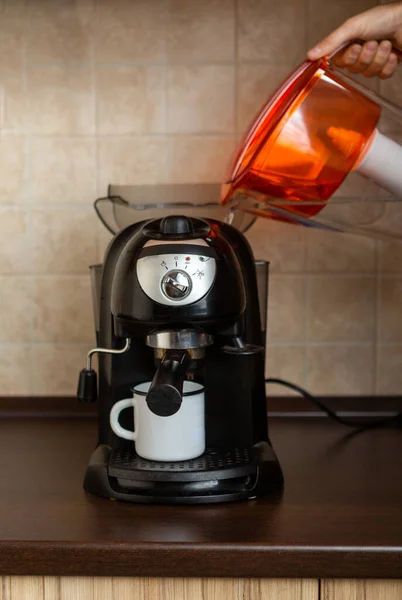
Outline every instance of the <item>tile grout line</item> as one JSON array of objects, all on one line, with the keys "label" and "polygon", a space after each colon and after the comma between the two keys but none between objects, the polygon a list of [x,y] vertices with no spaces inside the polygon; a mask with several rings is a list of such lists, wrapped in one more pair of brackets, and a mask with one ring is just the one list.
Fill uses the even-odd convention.
[{"label": "tile grout line", "polygon": [[[340,348],[351,347],[369,348],[373,346],[372,341],[361,341],[339,340],[334,341],[310,341],[308,345],[311,347],[321,348],[336,347]],[[306,345],[303,341],[297,341],[290,339],[285,339],[281,340],[270,340],[267,342],[267,346],[272,347],[277,347],[292,346],[302,348]],[[402,342],[388,342],[381,345],[386,347],[395,346],[402,347]]]},{"label": "tile grout line", "polygon": [[[25,192],[25,196],[27,215],[27,242],[29,258],[29,262],[28,269],[29,273],[25,276],[25,280],[29,283],[29,289],[32,296],[32,300],[29,323],[29,333],[28,337],[29,341],[29,347],[31,352],[31,345],[34,340],[34,309],[35,305],[34,298],[35,282],[37,275],[34,271],[34,266],[32,262],[34,243],[33,236],[30,186],[31,176],[31,151],[32,153],[31,143],[32,139],[30,135],[27,135],[25,143],[26,159],[26,171]],[[32,368],[34,361],[31,359],[30,366],[29,377],[30,382],[29,384],[31,394],[35,393],[35,375],[36,369]]]},{"label": "tile grout line", "polygon": [[[117,140],[122,139],[138,139],[156,138],[165,139],[166,134],[162,132],[139,132],[141,133],[103,134],[85,134],[75,133],[71,135],[64,133],[46,133],[34,134],[36,138],[45,139],[83,139],[113,139]],[[192,137],[219,138],[228,138],[233,137],[234,133],[232,132],[213,130],[209,131],[201,130],[193,130],[195,131],[171,132],[172,136],[187,138]],[[8,134],[22,135],[26,132],[19,130],[4,128],[1,133]]]},{"label": "tile grout line", "polygon": [[16,341],[0,341],[0,347],[11,347],[26,346],[31,348],[45,346],[50,344],[69,347],[74,346],[87,347],[89,343],[93,345],[93,338],[87,340],[83,340],[63,341],[51,339],[45,340],[36,340],[31,342],[22,340]]},{"label": "tile grout line", "polygon": [[[221,60],[206,60],[202,59],[180,60],[169,60],[165,59],[165,61],[149,61],[143,60],[104,62],[96,62],[96,66],[102,69],[128,68],[141,67],[166,67],[167,65],[178,66],[228,66],[233,65],[233,59]],[[47,70],[61,68],[70,70],[87,71],[91,70],[91,62],[85,63],[72,63],[59,61],[61,62],[37,63],[30,65],[30,69]],[[246,59],[241,61],[243,64],[266,64],[272,66],[276,66],[271,61],[256,59]]]},{"label": "tile grout line", "polygon": [[305,25],[304,23],[305,39],[304,41],[305,45],[305,50],[306,54],[309,49],[309,25],[308,27],[309,22],[310,8],[310,4],[309,0],[305,0],[304,5],[304,11]]},{"label": "tile grout line", "polygon": [[[33,352],[32,343],[34,340],[34,312],[35,308],[34,295],[35,286],[34,281],[35,275],[33,261],[32,261],[34,242],[33,237],[32,216],[31,197],[31,166],[32,144],[32,137],[26,126],[26,121],[23,128],[25,136],[25,201],[27,224],[27,241],[26,243],[29,256],[29,260],[28,269],[31,276],[28,280],[32,301],[29,323],[29,335],[28,333],[29,343],[25,342],[24,345],[28,350],[30,357],[29,365],[28,384],[29,393],[35,394],[36,386],[35,352]],[[22,65],[23,87],[27,99],[28,95],[28,67],[26,37],[24,36],[22,44]],[[23,115],[25,116],[25,105]]]},{"label": "tile grout line", "polygon": [[304,338],[304,362],[303,385],[307,389],[309,382],[310,358],[309,350],[308,333],[308,312],[310,304],[311,298],[311,283],[310,274],[307,272],[305,276],[304,306],[304,332],[303,330]]},{"label": "tile grout line", "polygon": [[234,20],[234,133],[237,141],[239,134],[238,120],[239,112],[238,83],[238,73],[239,51],[238,47],[239,39],[239,9],[238,0],[233,0]]},{"label": "tile grout line", "polygon": [[380,288],[380,259],[379,255],[380,249],[380,242],[375,241],[375,246],[374,259],[375,273],[374,306],[374,320],[373,343],[374,362],[373,377],[373,393],[378,394],[378,386],[379,344],[379,325],[378,321],[380,312],[379,308]]},{"label": "tile grout line", "polygon": [[[309,342],[310,347],[319,348],[368,348],[372,347],[371,341],[365,342],[335,341],[337,342]],[[298,348],[304,348],[304,342],[289,340],[279,341],[267,341],[267,348],[279,348],[288,346],[292,346]],[[42,341],[44,340],[34,340],[29,342],[19,341],[1,341],[0,346],[11,346],[25,344],[29,344],[30,346],[41,345],[53,342],[52,340]],[[89,341],[81,339],[71,341],[67,340],[54,342],[63,345],[68,345],[85,344]],[[402,348],[402,342],[388,342],[381,345],[385,347],[395,347]]]},{"label": "tile grout line", "polygon": [[[94,135],[93,137],[95,146],[94,150],[95,154],[95,197],[93,201],[98,197],[99,188],[98,175],[99,171],[98,126],[98,108],[97,85],[96,56],[95,39],[91,29],[91,59],[90,63],[91,75],[91,82],[93,103],[94,119]],[[96,259],[99,259],[101,242],[100,237],[100,229],[95,225],[96,229],[95,240],[95,245]]]},{"label": "tile grout line", "polygon": [[[99,197],[107,195],[107,189],[100,190],[100,141],[101,137],[99,133],[98,88],[98,79],[97,74],[98,64],[96,54],[96,47],[94,38],[92,38],[92,45],[91,49],[92,53],[91,59],[93,95],[94,99],[94,110],[95,128],[94,133],[95,155],[95,196],[94,200]],[[97,223],[96,230],[96,256],[97,262],[100,262],[100,250],[102,245],[101,238],[101,230],[100,223]]]},{"label": "tile grout line", "polygon": [[310,275],[308,269],[308,243],[307,239],[308,233],[308,229],[302,228],[300,232],[302,236],[303,246],[302,244],[303,260],[303,266],[302,271],[306,287],[304,302],[304,311],[305,315],[303,336],[304,334],[303,355],[303,367],[302,384],[304,388],[308,388],[309,374],[309,362],[310,360],[307,340],[308,336],[308,327],[307,320],[310,292]]},{"label": "tile grout line", "polygon": [[[162,66],[164,66],[163,85],[164,118],[164,135],[166,139],[166,166],[165,164],[166,171],[165,176],[167,181],[172,182],[172,137],[169,133],[169,113],[168,90],[168,85],[170,61],[168,61],[167,52],[167,48],[166,29],[164,29],[163,59],[164,61]],[[167,2],[166,8],[170,16],[170,8],[171,10],[170,2]],[[169,24],[168,14],[165,21]]]},{"label": "tile grout line", "polygon": [[[355,280],[356,278],[372,280],[375,273],[375,271],[371,272],[366,271],[346,272],[337,272],[319,271],[312,273],[308,271],[305,272],[301,271],[291,271],[283,272],[273,271],[271,274],[277,279],[284,279],[292,277],[299,279],[308,274],[312,280],[327,279],[332,279],[337,280],[341,279],[350,280]],[[389,279],[402,279],[402,271],[392,273],[391,271],[384,274],[382,278]]]}]

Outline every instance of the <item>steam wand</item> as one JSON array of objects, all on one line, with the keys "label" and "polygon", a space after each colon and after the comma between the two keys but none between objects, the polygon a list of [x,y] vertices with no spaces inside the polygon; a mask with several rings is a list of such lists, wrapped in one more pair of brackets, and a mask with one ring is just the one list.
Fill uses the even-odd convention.
[{"label": "steam wand", "polygon": [[97,376],[96,372],[92,367],[92,358],[94,354],[100,354],[100,353],[117,355],[122,354],[129,350],[130,346],[130,338],[126,338],[125,342],[125,346],[121,349],[95,348],[89,351],[87,355],[87,359],[86,368],[82,369],[79,375],[79,379],[77,393],[77,397],[80,402],[87,403],[92,403],[97,401]]}]

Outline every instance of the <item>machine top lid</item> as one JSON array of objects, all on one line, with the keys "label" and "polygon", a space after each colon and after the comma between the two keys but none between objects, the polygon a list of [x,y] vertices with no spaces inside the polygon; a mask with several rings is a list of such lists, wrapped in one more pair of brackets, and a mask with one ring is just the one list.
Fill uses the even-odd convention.
[{"label": "machine top lid", "polygon": [[187,240],[204,237],[210,233],[210,225],[205,221],[201,219],[193,218],[182,215],[171,215],[149,222],[144,228],[144,234],[153,239],[164,240]]}]

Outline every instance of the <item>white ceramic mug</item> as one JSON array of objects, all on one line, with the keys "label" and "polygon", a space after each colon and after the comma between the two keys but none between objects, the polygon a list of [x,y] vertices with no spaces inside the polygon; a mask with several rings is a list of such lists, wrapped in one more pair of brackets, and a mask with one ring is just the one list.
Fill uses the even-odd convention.
[{"label": "white ceramic mug", "polygon": [[[204,389],[201,384],[190,381],[184,381],[182,403],[179,410],[171,416],[165,417],[154,414],[149,408],[145,398],[152,382],[146,382],[136,385],[133,389],[133,397],[118,401],[113,407],[110,414],[110,424],[114,433],[121,438],[134,441],[137,454],[146,459],[156,461],[176,461],[189,460],[200,456],[205,450],[205,412]],[[120,411],[130,407],[134,407],[134,431],[127,430],[120,425],[119,420]]]}]

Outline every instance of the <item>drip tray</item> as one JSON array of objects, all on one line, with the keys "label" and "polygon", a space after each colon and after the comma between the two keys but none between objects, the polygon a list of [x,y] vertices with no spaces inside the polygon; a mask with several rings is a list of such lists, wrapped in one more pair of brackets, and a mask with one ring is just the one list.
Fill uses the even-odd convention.
[{"label": "drip tray", "polygon": [[235,448],[227,451],[207,449],[204,454],[197,458],[191,460],[175,462],[156,462],[143,459],[136,454],[134,448],[130,446],[116,448],[112,450],[108,466],[108,473],[110,477],[140,480],[165,481],[195,481],[210,480],[214,478],[223,479],[227,478],[240,477],[255,473],[256,467],[255,454],[253,448]]}]

